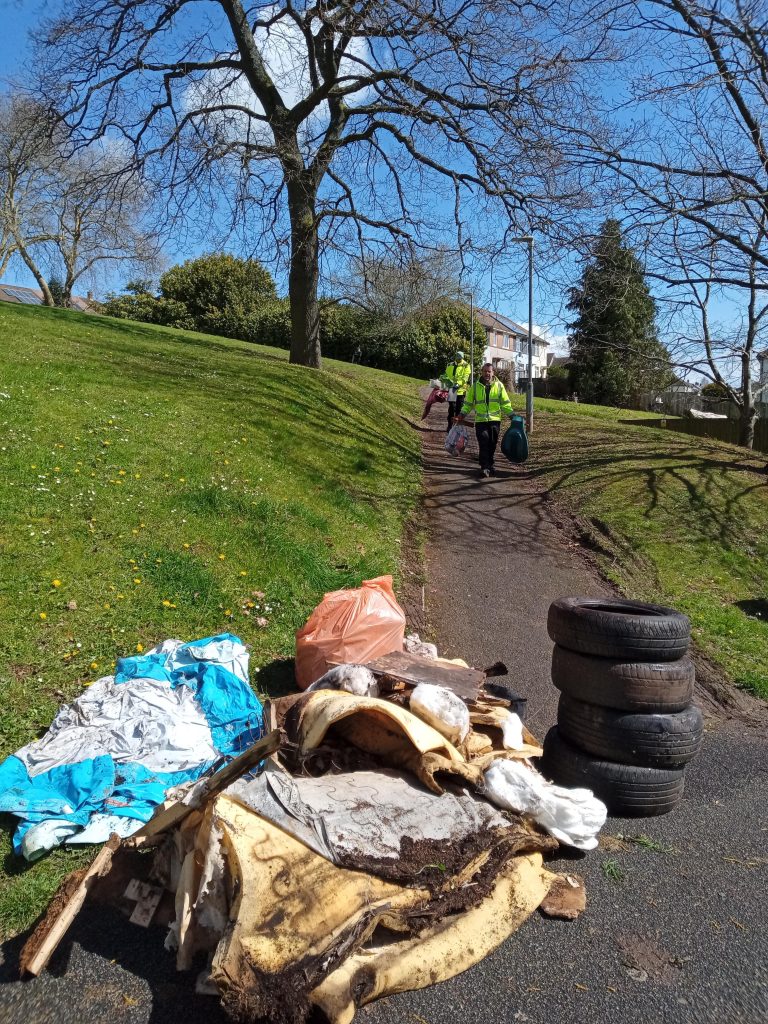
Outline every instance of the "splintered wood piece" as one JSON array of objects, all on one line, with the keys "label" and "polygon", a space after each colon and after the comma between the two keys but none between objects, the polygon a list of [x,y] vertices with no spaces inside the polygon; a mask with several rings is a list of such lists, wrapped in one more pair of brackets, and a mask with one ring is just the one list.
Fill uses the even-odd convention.
[{"label": "splintered wood piece", "polygon": [[114,834],[96,856],[89,868],[73,872],[66,878],[53,898],[46,915],[23,947],[20,958],[20,973],[37,976],[46,966],[84,902],[89,890],[95,881],[110,871],[113,855],[120,845],[120,838]]},{"label": "splintered wood piece", "polygon": [[[195,805],[200,806],[228,786],[279,748],[280,744],[280,730],[273,730],[208,778]],[[191,805],[178,801],[158,811],[144,826],[131,836],[129,842],[138,841],[139,846],[144,840],[177,826],[196,808]]]},{"label": "splintered wood piece", "polygon": [[414,687],[420,683],[427,683],[442,686],[450,690],[465,701],[476,701],[486,675],[481,671],[423,657],[405,652],[395,651],[369,662],[366,667],[375,675],[384,688],[388,688],[387,681],[400,682]]}]

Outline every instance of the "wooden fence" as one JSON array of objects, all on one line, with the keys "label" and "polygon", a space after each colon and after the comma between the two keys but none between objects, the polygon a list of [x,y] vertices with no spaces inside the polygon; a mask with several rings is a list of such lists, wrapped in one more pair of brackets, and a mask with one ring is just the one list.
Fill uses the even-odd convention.
[{"label": "wooden fence", "polygon": [[[700,420],[689,417],[683,417],[678,419],[668,419],[623,421],[634,423],[638,425],[662,427],[695,436],[704,437],[720,440],[737,446],[739,442],[739,423],[731,419],[717,420]],[[764,453],[768,453],[768,420],[761,419],[755,422],[754,450]]]}]

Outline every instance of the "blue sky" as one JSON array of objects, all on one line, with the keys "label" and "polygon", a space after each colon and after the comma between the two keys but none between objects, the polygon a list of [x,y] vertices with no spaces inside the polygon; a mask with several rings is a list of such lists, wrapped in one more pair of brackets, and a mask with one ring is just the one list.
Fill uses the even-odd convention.
[{"label": "blue sky", "polygon": [[[61,4],[54,2],[40,3],[35,0],[0,0],[0,82],[3,86],[21,72],[28,52],[27,30],[37,23],[41,14],[51,16]],[[527,324],[528,312],[526,246],[511,246],[509,274],[503,274],[514,279],[515,284],[501,288],[491,280],[481,280],[473,283],[476,304],[488,307],[505,314],[520,323]],[[538,325],[545,323],[559,304],[560,295],[544,294],[536,284],[534,321]],[[5,276],[5,282],[35,286],[34,280],[25,267],[14,265]],[[170,262],[174,263],[198,254],[205,248],[201,245],[187,250],[166,253]],[[124,282],[120,273],[103,287],[118,290]],[[558,348],[564,348],[561,340]],[[563,328],[554,328],[559,332]]]}]

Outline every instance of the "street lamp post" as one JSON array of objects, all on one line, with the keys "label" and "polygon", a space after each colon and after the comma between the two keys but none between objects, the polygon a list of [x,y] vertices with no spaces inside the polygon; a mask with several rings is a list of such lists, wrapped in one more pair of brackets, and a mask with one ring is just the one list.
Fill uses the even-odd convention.
[{"label": "street lamp post", "polygon": [[465,297],[469,298],[470,306],[470,385],[474,386],[474,304],[473,291],[459,291],[458,294],[461,297]]},{"label": "street lamp post", "polygon": [[513,237],[509,241],[526,243],[528,248],[528,275],[529,279],[528,300],[528,340],[527,363],[526,414],[526,429],[530,434],[533,424],[533,290],[533,256],[534,240],[531,235]]},{"label": "street lamp post", "polygon": [[474,385],[474,312],[473,293],[470,291],[470,384],[472,388]]}]

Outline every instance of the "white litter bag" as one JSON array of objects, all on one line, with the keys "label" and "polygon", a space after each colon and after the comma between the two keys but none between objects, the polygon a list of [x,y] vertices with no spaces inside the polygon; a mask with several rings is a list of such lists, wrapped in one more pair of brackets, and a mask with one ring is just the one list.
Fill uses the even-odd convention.
[{"label": "white litter bag", "polygon": [[358,696],[378,697],[379,691],[378,685],[372,672],[366,666],[354,664],[345,664],[332,668],[307,688],[306,692],[321,690],[342,690]]},{"label": "white litter bag", "polygon": [[404,640],[404,650],[408,653],[428,658],[434,660],[438,658],[438,654],[437,647],[433,644],[422,641],[417,633],[407,634]]},{"label": "white litter bag", "polygon": [[598,846],[597,834],[604,824],[607,816],[607,808],[591,791],[583,788],[568,789],[552,784],[533,768],[519,761],[496,760],[485,773],[484,795],[499,807],[529,816],[563,844],[587,851]]},{"label": "white litter bag", "polygon": [[466,705],[456,694],[444,687],[432,684],[422,683],[415,688],[410,697],[410,710],[454,744],[462,742],[469,733],[470,725],[469,711]]},{"label": "white litter bag", "polygon": [[462,454],[466,448],[469,441],[469,430],[462,424],[454,424],[448,432],[445,441],[445,449],[453,455],[458,456]]}]

